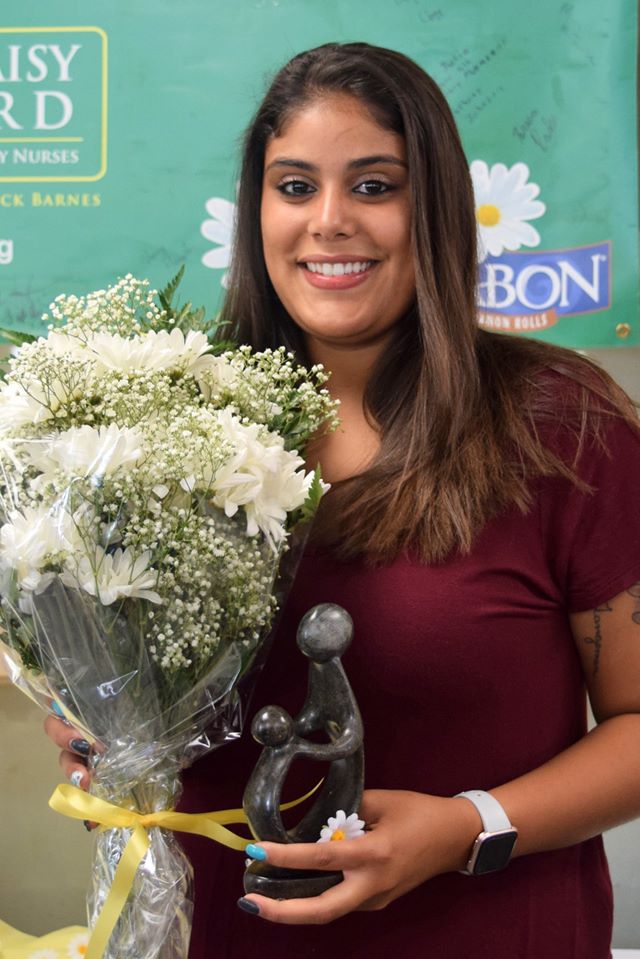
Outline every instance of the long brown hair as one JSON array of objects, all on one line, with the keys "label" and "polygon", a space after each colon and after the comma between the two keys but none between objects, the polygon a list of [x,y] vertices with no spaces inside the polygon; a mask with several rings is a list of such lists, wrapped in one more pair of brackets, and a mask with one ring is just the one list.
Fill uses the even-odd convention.
[{"label": "long brown hair", "polygon": [[[380,434],[380,452],[364,473],[336,485],[326,501],[324,531],[340,558],[364,555],[372,562],[388,561],[408,548],[426,562],[439,562],[455,550],[469,551],[475,536],[490,518],[513,504],[525,512],[531,504],[530,478],[558,473],[583,486],[573,467],[589,431],[597,435],[604,412],[635,422],[632,403],[601,369],[569,350],[483,331],[478,327],[476,301],[477,268],[474,200],[468,165],[451,111],[436,82],[418,65],[400,53],[362,43],[328,44],[295,56],[274,79],[245,136],[239,191],[235,246],[223,319],[231,322],[239,339],[258,349],[284,345],[306,360],[303,335],[284,309],[268,277],[262,249],[260,210],[265,149],[269,139],[278,135],[288,118],[310,101],[325,94],[346,93],[361,100],[380,124],[405,138],[412,195],[412,236],[416,282],[415,304],[396,326],[394,341],[378,362],[365,391],[365,410]],[[575,456],[569,463],[546,445],[544,425],[556,422],[560,413],[576,435]],[[560,404],[558,387],[544,371],[555,371],[573,384]],[[329,515],[340,519],[333,530]]]}]

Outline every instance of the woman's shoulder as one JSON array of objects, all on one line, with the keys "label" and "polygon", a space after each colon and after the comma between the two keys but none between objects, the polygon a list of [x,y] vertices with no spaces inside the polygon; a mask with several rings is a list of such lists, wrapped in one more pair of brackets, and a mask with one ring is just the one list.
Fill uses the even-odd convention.
[{"label": "woman's shoulder", "polygon": [[509,370],[514,394],[537,421],[545,418],[571,424],[611,419],[623,419],[632,426],[638,423],[636,405],[624,391],[600,365],[585,355],[574,350],[543,342],[494,334],[490,347],[494,362]]},{"label": "woman's shoulder", "polygon": [[608,445],[621,443],[633,446],[640,442],[640,423],[635,404],[605,370],[589,358],[572,350],[546,343],[502,334],[481,337],[481,361],[490,393],[492,381],[499,389],[499,408],[496,414],[498,420],[517,422],[518,426],[514,432],[521,448],[538,450],[542,461],[546,459],[545,451],[550,454],[561,474],[577,466],[584,452],[600,450],[605,456]]}]

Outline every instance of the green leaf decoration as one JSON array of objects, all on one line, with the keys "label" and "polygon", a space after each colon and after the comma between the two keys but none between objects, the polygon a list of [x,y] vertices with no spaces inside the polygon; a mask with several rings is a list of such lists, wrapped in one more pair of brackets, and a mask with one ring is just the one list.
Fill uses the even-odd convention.
[{"label": "green leaf decoration", "polygon": [[306,498],[301,508],[301,521],[308,521],[313,518],[318,508],[323,495],[323,489],[321,481],[321,474],[320,467],[316,466],[311,484]]},{"label": "green leaf decoration", "polygon": [[36,336],[25,332],[5,329],[0,327],[0,337],[15,346],[19,347],[27,343],[34,342],[37,338]]},{"label": "green leaf decoration", "polygon": [[172,305],[173,298],[183,278],[185,271],[185,265],[183,264],[175,275],[163,289],[158,294],[160,302],[163,307],[168,313],[172,312]]},{"label": "green leaf decoration", "polygon": [[[166,315],[165,328],[169,330],[175,328],[181,329],[185,334],[190,330],[200,331],[206,335],[210,343],[219,339],[219,331],[221,325],[217,318],[207,319],[204,306],[194,308],[192,302],[188,301],[182,306],[174,306],[174,297],[186,271],[183,264],[176,274],[162,290],[158,292],[158,300]],[[232,343],[224,346],[226,348],[233,348],[238,344]]]}]

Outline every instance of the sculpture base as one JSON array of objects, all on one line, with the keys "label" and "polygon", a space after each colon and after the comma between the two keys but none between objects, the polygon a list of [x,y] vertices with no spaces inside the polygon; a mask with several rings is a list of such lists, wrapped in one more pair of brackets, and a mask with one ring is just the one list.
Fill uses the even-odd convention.
[{"label": "sculpture base", "polygon": [[335,872],[285,869],[272,866],[266,863],[255,861],[246,870],[244,876],[244,889],[246,893],[256,893],[274,899],[284,899],[307,898],[317,896],[343,880],[343,872]]}]

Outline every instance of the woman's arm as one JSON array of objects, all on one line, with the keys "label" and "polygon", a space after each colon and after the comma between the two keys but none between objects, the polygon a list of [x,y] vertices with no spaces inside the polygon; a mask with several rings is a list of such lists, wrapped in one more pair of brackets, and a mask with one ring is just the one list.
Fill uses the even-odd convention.
[{"label": "woman's arm", "polygon": [[[571,623],[594,713],[600,725],[574,745],[532,772],[491,790],[520,832],[513,855],[518,856],[573,845],[640,814],[640,584],[636,584],[596,609],[572,615]],[[279,902],[255,895],[243,898],[258,907],[262,918],[285,923],[325,923],[354,910],[379,909],[436,874],[463,868],[475,837],[482,829],[478,813],[468,801],[401,791],[370,790],[365,793],[360,813],[371,831],[357,840],[322,844],[261,844],[274,866],[344,870],[345,881],[316,898]]]},{"label": "woman's arm", "polygon": [[520,830],[514,854],[518,855],[571,845],[640,814],[640,584],[636,584],[595,609],[571,615],[572,631],[581,660],[594,716],[599,725],[582,740],[541,767],[518,779],[492,791]]}]

